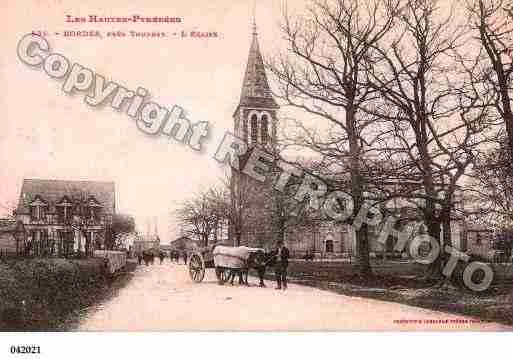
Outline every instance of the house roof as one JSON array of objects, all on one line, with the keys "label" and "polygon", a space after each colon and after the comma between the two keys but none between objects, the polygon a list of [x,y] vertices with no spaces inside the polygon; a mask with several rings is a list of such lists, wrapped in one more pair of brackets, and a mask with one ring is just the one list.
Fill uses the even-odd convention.
[{"label": "house roof", "polygon": [[273,97],[269,86],[261,53],[260,52],[256,30],[255,29],[253,36],[242,86],[240,101],[237,109],[241,106],[259,108],[279,108]]},{"label": "house roof", "polygon": [[21,190],[17,209],[17,213],[29,213],[29,205],[38,197],[43,201],[47,203],[49,207],[49,212],[55,212],[55,207],[65,196],[73,203],[84,203],[93,198],[102,206],[105,213],[115,213],[115,182],[87,181],[52,180],[44,179],[24,179]]}]

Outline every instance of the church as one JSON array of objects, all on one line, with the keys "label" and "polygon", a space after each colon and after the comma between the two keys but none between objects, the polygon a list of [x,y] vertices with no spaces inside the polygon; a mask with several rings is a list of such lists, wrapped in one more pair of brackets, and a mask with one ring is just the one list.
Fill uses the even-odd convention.
[{"label": "church", "polygon": [[[291,217],[283,217],[287,208],[280,204],[280,195],[273,187],[274,182],[280,171],[271,169],[271,174],[263,184],[241,172],[232,169],[230,187],[233,213],[235,214],[229,229],[229,242],[236,246],[241,245],[270,249],[276,245],[276,241],[282,238],[294,257],[302,257],[306,254],[312,254],[317,258],[350,258],[356,256],[356,236],[354,228],[349,223],[338,223],[319,214],[315,214],[306,221],[296,220],[284,225]],[[256,146],[278,158],[277,147],[277,130],[279,106],[272,95],[259,45],[256,25],[253,24],[252,39],[242,85],[240,98],[233,114],[235,136],[247,143],[248,151],[239,158],[242,168]],[[380,232],[379,228],[369,227],[370,257],[408,257],[408,249],[400,253],[394,252],[396,239],[392,238],[384,245],[377,241]],[[455,218],[452,222],[452,231],[453,245],[458,249],[466,251],[466,222],[461,218]],[[395,203],[391,212],[418,212],[415,208],[404,207]],[[413,221],[409,225],[421,226],[419,213],[409,216]]]},{"label": "church", "polygon": [[[286,208],[280,205],[280,194],[273,190],[273,185],[279,170],[271,172],[264,183],[260,183],[242,172],[232,169],[230,188],[233,208],[236,217],[229,229],[229,240],[234,246],[241,245],[270,249],[275,246],[278,239],[283,238],[288,248],[298,257],[308,253],[313,253],[318,257],[338,257],[349,256],[355,252],[355,233],[348,224],[339,224],[327,219],[318,218],[303,224],[300,219],[286,224],[282,223],[292,217],[284,218]],[[239,158],[242,168],[256,146],[277,157],[277,130],[279,106],[272,95],[259,45],[256,25],[253,24],[252,38],[239,101],[233,115],[235,135],[247,144],[249,150]]]}]

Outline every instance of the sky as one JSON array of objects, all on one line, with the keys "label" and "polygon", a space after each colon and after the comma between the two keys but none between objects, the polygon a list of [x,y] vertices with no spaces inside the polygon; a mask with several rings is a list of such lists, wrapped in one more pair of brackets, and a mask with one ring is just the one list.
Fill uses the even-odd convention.
[{"label": "sky", "polygon": [[[0,99],[0,216],[5,215],[5,208],[17,202],[23,178],[37,178],[115,181],[118,211],[135,216],[139,230],[146,231],[148,219],[157,218],[159,233],[163,242],[171,241],[177,234],[176,224],[170,214],[180,202],[220,181],[228,170],[212,158],[224,132],[233,128],[232,114],[237,105],[251,40],[253,0],[125,1],[107,1],[37,0],[22,1],[0,0],[0,79],[3,89]],[[131,90],[143,87],[149,91],[151,100],[170,108],[176,104],[185,109],[191,122],[209,121],[212,137],[205,142],[205,153],[198,153],[178,142],[163,136],[151,137],[142,133],[126,112],[117,112],[109,106],[94,108],[84,103],[85,92],[68,95],[61,90],[63,80],[52,79],[40,68],[32,68],[21,62],[16,55],[17,45],[22,36],[32,31],[47,31],[52,52],[56,52]],[[281,2],[277,0],[258,0],[256,10],[260,47],[264,55],[273,53],[277,48]],[[181,24],[66,23],[66,16],[134,16],[166,16],[183,18]],[[107,38],[106,32],[119,30],[179,32],[202,31],[219,32],[219,38],[185,39],[171,36],[166,38]],[[102,39],[82,37],[63,37],[62,32],[72,30],[99,30],[104,34]]]},{"label": "sky", "polygon": [[[153,232],[156,221],[163,244],[179,236],[179,229],[172,213],[183,201],[227,179],[228,168],[214,160],[214,154],[225,133],[233,130],[233,113],[238,103],[252,36],[253,12],[256,16],[260,50],[266,58],[287,50],[279,29],[284,3],[292,11],[303,11],[309,0],[190,0],[185,2],[176,0],[108,0],[87,0],[0,0],[0,81],[3,86],[0,101],[0,217],[6,215],[9,208],[17,203],[23,178],[114,181],[116,185],[117,212],[134,215],[139,231],[146,232],[149,224]],[[33,31],[47,32],[51,51],[62,54],[72,63],[77,63],[134,92],[139,86],[148,89],[150,96],[145,100],[155,102],[170,109],[175,105],[182,106],[191,122],[208,121],[211,137],[204,142],[204,151],[200,153],[166,136],[149,136],[140,131],[125,111],[117,111],[108,105],[96,108],[84,103],[85,91],[69,95],[62,91],[63,80],[52,79],[40,68],[33,68],[21,62],[16,53],[18,43],[24,35]],[[78,17],[168,16],[182,18],[182,23],[67,23],[67,16]],[[323,131],[327,130],[315,118],[282,108],[279,117],[282,130],[289,117],[300,118],[303,123]],[[63,37],[63,31],[98,30],[104,37]],[[181,31],[218,32],[218,38],[180,38]],[[163,38],[130,37],[129,30],[141,32],[166,32],[168,36]],[[124,31],[128,35],[123,38],[107,38],[108,31]],[[447,6],[452,3],[448,1],[440,4]]]}]

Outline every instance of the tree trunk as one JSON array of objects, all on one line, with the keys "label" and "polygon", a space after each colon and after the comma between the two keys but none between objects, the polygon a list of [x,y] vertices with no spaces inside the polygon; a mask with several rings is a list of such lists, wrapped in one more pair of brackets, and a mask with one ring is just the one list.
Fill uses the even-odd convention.
[{"label": "tree trunk", "polygon": [[360,229],[356,231],[357,249],[357,269],[360,276],[365,277],[369,277],[373,274],[371,268],[370,264],[369,251],[368,228],[366,223],[363,223]]},{"label": "tree trunk", "polygon": [[241,233],[238,229],[235,234],[235,246],[240,246],[241,244]]},{"label": "tree trunk", "polygon": [[278,235],[277,240],[283,242],[285,239],[285,222],[283,218],[282,217],[279,221],[278,231]]},{"label": "tree trunk", "polygon": [[[444,278],[442,271],[449,258],[450,255],[444,251],[446,246],[452,247],[451,230],[451,210],[450,205],[444,205],[441,211],[440,216],[432,225],[433,234],[429,234],[434,238],[438,238],[434,235],[438,235],[440,247],[440,251],[439,255],[433,263],[428,267],[428,279],[438,280],[440,284],[444,283],[446,278]],[[442,229],[442,236],[440,239],[440,229]]]},{"label": "tree trunk", "polygon": [[[513,158],[513,113],[511,112],[511,108],[508,107],[508,111],[504,111],[504,118],[506,130],[508,138],[508,146],[510,158]],[[508,98],[503,102],[509,104],[509,98]]]},{"label": "tree trunk", "polygon": [[[434,239],[440,244],[440,232],[441,228],[439,219],[435,218],[434,213],[425,213],[425,220],[427,228],[427,234]],[[428,265],[426,272],[425,279],[428,280],[438,280],[442,278],[442,274],[443,262],[441,254],[442,254],[442,247],[439,249],[441,250],[440,254],[432,263]]]},{"label": "tree trunk", "polygon": [[[437,196],[433,179],[433,174],[431,164],[431,158],[428,146],[427,123],[426,116],[424,111],[419,111],[417,115],[420,121],[420,129],[417,135],[417,139],[423,174],[422,177],[422,181],[425,193],[427,197],[425,200],[426,204],[424,210],[424,219],[427,229],[427,234],[438,242],[440,244],[440,220],[436,217],[435,204],[436,206],[435,199]],[[440,254],[428,267],[425,279],[437,279],[441,278],[442,274],[441,270],[442,266],[442,260]]]},{"label": "tree trunk", "polygon": [[[350,106],[346,110],[346,122],[349,142],[350,160],[351,193],[354,203],[354,214],[357,215],[363,204],[363,186],[360,168],[360,150],[355,122],[356,110]],[[356,232],[356,254],[357,270],[362,277],[368,277],[372,275],[369,256],[368,229],[367,224],[363,223],[361,227]]]},{"label": "tree trunk", "polygon": [[443,232],[440,249],[440,254],[438,257],[438,271],[440,272],[438,284],[445,287],[450,285],[450,277],[443,276],[442,271],[449,259],[450,254],[445,252],[445,247],[447,246],[452,247],[451,232],[451,216],[450,218],[451,211],[450,204],[442,208],[441,215],[441,221]]}]

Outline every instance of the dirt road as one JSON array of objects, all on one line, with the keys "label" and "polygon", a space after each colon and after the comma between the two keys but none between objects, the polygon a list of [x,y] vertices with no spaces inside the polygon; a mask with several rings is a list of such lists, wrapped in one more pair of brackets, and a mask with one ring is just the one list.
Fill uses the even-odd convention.
[{"label": "dirt road", "polygon": [[163,265],[141,266],[135,271],[135,276],[129,284],[119,292],[118,296],[87,312],[77,330],[122,331],[218,330],[475,330],[512,330],[513,328],[494,323],[486,323],[467,317],[422,309],[399,304],[341,295],[305,286],[290,284],[287,291],[275,290],[272,282],[267,282],[267,288],[258,288],[254,279],[250,280],[252,287],[232,286],[219,286],[215,280],[214,270],[208,270],[204,282],[197,284],[192,282],[184,265],[170,264],[167,260]]}]

